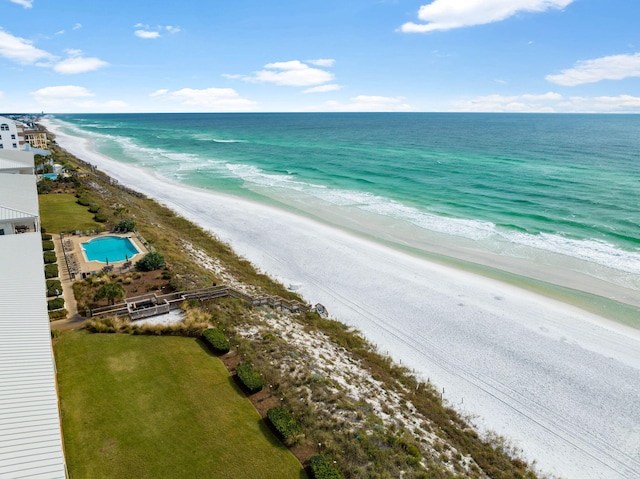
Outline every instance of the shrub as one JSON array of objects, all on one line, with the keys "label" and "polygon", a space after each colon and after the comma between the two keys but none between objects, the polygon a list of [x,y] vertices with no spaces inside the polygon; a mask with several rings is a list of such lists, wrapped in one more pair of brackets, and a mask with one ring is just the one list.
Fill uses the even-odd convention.
[{"label": "shrub", "polygon": [[42,240],[48,240],[46,241],[52,240],[52,235],[50,234],[45,233],[43,229],[41,229],[41,236]]},{"label": "shrub", "polygon": [[342,475],[338,471],[325,456],[321,455],[315,455],[310,458],[310,466],[312,474],[312,479],[342,479]]},{"label": "shrub", "polygon": [[218,328],[212,328],[204,330],[202,335],[202,339],[209,344],[214,351],[219,354],[224,354],[229,352],[230,346],[229,342],[222,331]]},{"label": "shrub", "polygon": [[236,375],[241,384],[248,392],[252,394],[262,390],[264,383],[260,374],[247,362],[240,362],[236,368]]},{"label": "shrub", "polygon": [[107,217],[104,214],[100,213],[96,213],[93,219],[97,222],[103,223],[107,221]]},{"label": "shrub", "polygon": [[91,204],[89,200],[83,197],[79,197],[76,202],[80,205],[83,206],[90,206],[90,204]]},{"label": "shrub", "polygon": [[100,209],[101,208],[97,205],[91,205],[88,210],[91,213],[98,213],[98,212]]},{"label": "shrub", "polygon": [[156,252],[152,252],[145,255],[141,260],[136,263],[136,269],[143,271],[151,271],[160,269],[164,266],[165,262],[164,258],[160,253]]},{"label": "shrub", "polygon": [[267,410],[267,417],[271,423],[287,445],[291,445],[299,440],[302,434],[301,428],[291,413],[281,406],[277,406]]},{"label": "shrub", "polygon": [[56,289],[58,292],[58,294],[62,294],[62,289],[61,282],[58,280],[53,280],[50,279],[46,280],[47,295],[48,297],[55,296],[56,294]]},{"label": "shrub", "polygon": [[49,319],[52,320],[63,319],[67,317],[69,312],[65,309],[60,309],[53,311],[49,311]]},{"label": "shrub", "polygon": [[54,245],[53,241],[49,240],[44,240],[46,241],[42,241],[43,252],[44,251],[53,251],[54,249]]},{"label": "shrub", "polygon": [[58,266],[55,264],[48,264],[46,265],[45,266],[45,278],[53,278],[58,277]]},{"label": "shrub", "polygon": [[43,257],[45,265],[46,264],[56,263],[57,262],[57,258],[55,252],[51,251],[45,251]]},{"label": "shrub", "polygon": [[130,232],[135,231],[135,226],[136,228],[135,222],[131,219],[123,219],[116,225],[116,229],[123,232]]},{"label": "shrub", "polygon": [[56,299],[49,300],[48,303],[48,310],[55,310],[60,309],[64,307],[64,299],[62,298],[54,298]]}]

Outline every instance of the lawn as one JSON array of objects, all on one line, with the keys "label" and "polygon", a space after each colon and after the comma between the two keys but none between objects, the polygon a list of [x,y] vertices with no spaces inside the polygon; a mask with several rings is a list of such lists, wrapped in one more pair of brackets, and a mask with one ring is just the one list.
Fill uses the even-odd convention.
[{"label": "lawn", "polygon": [[221,478],[266,479],[307,478],[300,463],[272,434],[261,419],[259,414],[234,383],[221,361],[206,350],[199,341],[192,338],[90,334],[83,331],[68,331],[59,336],[55,348],[66,457],[70,476],[75,479],[128,478]]},{"label": "lawn", "polygon": [[72,194],[44,194],[39,196],[39,202],[41,221],[42,225],[48,233],[71,232],[77,230],[85,231],[88,230],[102,230],[104,227],[93,219],[93,214],[89,212],[87,207],[76,204],[77,198]]}]

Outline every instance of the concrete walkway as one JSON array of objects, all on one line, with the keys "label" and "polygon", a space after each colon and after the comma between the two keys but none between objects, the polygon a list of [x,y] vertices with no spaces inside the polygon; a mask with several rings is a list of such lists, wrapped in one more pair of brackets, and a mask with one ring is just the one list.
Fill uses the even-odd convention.
[{"label": "concrete walkway", "polygon": [[62,295],[65,301],[65,307],[68,311],[68,315],[66,319],[50,321],[51,329],[56,329],[61,331],[81,328],[84,318],[78,314],[77,305],[73,291],[72,285],[73,283],[70,276],[63,249],[63,245],[59,235],[53,234],[54,249],[58,261],[59,277],[62,287]]}]

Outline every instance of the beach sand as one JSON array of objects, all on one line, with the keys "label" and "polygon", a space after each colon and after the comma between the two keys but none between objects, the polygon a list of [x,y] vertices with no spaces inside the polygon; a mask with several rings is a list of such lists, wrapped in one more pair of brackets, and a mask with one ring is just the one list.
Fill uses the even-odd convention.
[{"label": "beach sand", "polygon": [[382,351],[440,389],[451,406],[472,417],[481,430],[492,430],[507,437],[526,459],[535,460],[541,471],[569,478],[634,478],[640,476],[640,331],[618,324],[564,303],[498,281],[411,256],[287,212],[207,191],[185,187],[96,154],[84,140],[62,134],[47,120],[43,124],[57,135],[59,144],[78,157],[93,164],[122,183],[147,194],[230,243],[237,252],[286,285],[294,282],[308,302],[325,304],[331,316],[358,329]]}]

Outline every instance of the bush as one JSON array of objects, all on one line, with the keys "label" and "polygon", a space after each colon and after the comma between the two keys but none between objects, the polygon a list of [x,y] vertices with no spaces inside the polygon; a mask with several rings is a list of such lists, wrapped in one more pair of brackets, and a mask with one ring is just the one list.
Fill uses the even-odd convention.
[{"label": "bush", "polygon": [[342,479],[342,475],[338,471],[325,456],[321,455],[315,455],[310,458],[310,466],[312,474],[312,479]]},{"label": "bush", "polygon": [[91,213],[98,213],[98,212],[100,209],[101,208],[97,205],[91,205],[88,210]]},{"label": "bush", "polygon": [[45,266],[45,278],[53,278],[58,277],[58,266],[55,264],[48,264],[46,265]]},{"label": "bush", "polygon": [[53,311],[49,311],[49,319],[52,320],[63,319],[67,317],[69,312],[65,309],[60,309]]},{"label": "bush", "polygon": [[224,354],[229,352],[230,346],[229,342],[222,331],[218,328],[212,328],[204,330],[202,335],[202,339],[209,344],[214,351],[219,354]]},{"label": "bush", "polygon": [[43,257],[45,265],[46,264],[56,263],[57,262],[57,258],[55,252],[51,251],[45,251]]},{"label": "bush", "polygon": [[48,303],[48,310],[56,310],[60,309],[64,307],[64,299],[62,298],[54,298],[56,299],[49,300]]},{"label": "bush", "polygon": [[244,388],[251,394],[255,393],[263,389],[264,383],[260,374],[256,371],[253,368],[248,362],[240,362],[236,368],[236,376]]},{"label": "bush", "polygon": [[302,434],[301,428],[291,413],[281,406],[271,408],[267,412],[267,417],[271,423],[287,445],[291,445],[299,440]]},{"label": "bush", "polygon": [[83,206],[90,206],[90,204],[91,204],[89,200],[83,197],[79,197],[76,202],[80,205]]},{"label": "bush", "polygon": [[58,280],[54,280],[48,279],[47,281],[46,279],[47,297],[56,296],[56,289],[58,292],[58,294],[62,294],[62,289],[61,282]]},{"label": "bush", "polygon": [[53,241],[49,240],[44,240],[46,241],[42,241],[43,252],[44,251],[53,251],[54,249],[54,245]]},{"label": "bush", "polygon": [[97,222],[103,223],[107,221],[107,217],[104,214],[100,213],[96,213],[93,219]]},{"label": "bush", "polygon": [[48,240],[46,241],[52,240],[52,235],[50,234],[45,233],[43,229],[41,229],[41,236],[42,240]]},{"label": "bush", "polygon": [[164,267],[165,262],[164,258],[160,253],[156,252],[152,252],[145,255],[141,260],[136,263],[136,269],[143,271],[151,271],[160,269]]},{"label": "bush", "polygon": [[131,232],[135,231],[135,226],[136,228],[135,222],[131,219],[122,219],[116,226],[116,230],[118,230],[124,232]]}]

